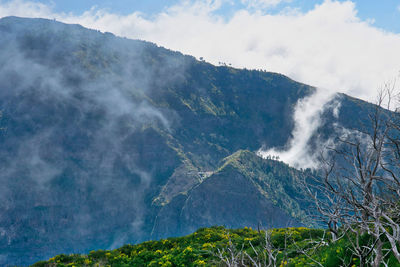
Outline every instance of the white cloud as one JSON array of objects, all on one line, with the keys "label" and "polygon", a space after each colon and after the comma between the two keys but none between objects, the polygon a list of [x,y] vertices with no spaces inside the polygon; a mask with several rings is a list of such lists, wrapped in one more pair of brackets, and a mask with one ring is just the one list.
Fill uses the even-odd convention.
[{"label": "white cloud", "polygon": [[[286,150],[279,150],[272,148],[265,151],[261,148],[258,152],[259,155],[265,158],[269,156],[278,156],[283,161],[294,167],[303,168],[314,168],[318,167],[318,162],[315,157],[318,156],[310,151],[309,143],[310,139],[321,123],[320,116],[326,107],[326,103],[334,97],[331,92],[326,93],[323,89],[319,89],[316,93],[306,98],[299,100],[296,106],[294,115],[295,126],[292,134],[293,138],[289,140]],[[335,113],[334,106],[331,105],[334,114]],[[336,103],[334,104],[338,105],[340,104]],[[340,111],[336,111],[337,114]],[[324,149],[322,147],[318,149]]]},{"label": "white cloud", "polygon": [[[230,18],[220,17],[215,11],[228,0],[184,1],[150,18],[146,17],[139,13],[120,15],[93,8],[80,15],[54,13],[51,7],[27,1],[17,0],[6,3],[0,1],[0,17],[11,15],[53,18],[69,23],[78,23],[84,26],[114,33],[121,36],[148,40],[171,49],[203,58],[211,63],[226,62],[234,66],[261,69],[282,73],[298,81],[321,88],[319,94],[303,103],[299,103],[294,116],[305,119],[297,122],[295,131],[305,134],[289,142],[290,147],[289,151],[278,151],[279,155],[285,157],[287,162],[294,158],[306,158],[305,154],[298,157],[315,128],[319,125],[319,114],[324,106],[324,102],[335,92],[343,92],[362,99],[373,100],[380,85],[396,76],[400,69],[400,35],[384,31],[375,27],[370,21],[363,21],[358,17],[355,4],[350,1],[341,2],[330,0],[326,0],[308,12],[302,13],[294,9],[286,10],[277,15],[266,14],[254,8],[236,11]],[[256,1],[242,0],[249,5],[261,4],[265,7],[277,4],[281,0],[260,0]],[[294,166],[309,166],[307,162],[291,162]]]},{"label": "white cloud", "polygon": [[[198,57],[203,57],[212,63],[225,62],[237,67],[260,68],[285,74],[299,81],[330,90],[343,92],[365,99],[373,99],[377,88],[388,79],[394,77],[400,69],[400,36],[376,28],[367,21],[363,21],[358,18],[354,3],[348,1],[344,2],[326,1],[307,13],[287,12],[275,15],[265,14],[257,11],[239,10],[229,20],[215,15],[214,11],[219,8],[223,1],[185,1],[150,18],[146,17],[139,13],[134,13],[124,16],[93,8],[80,15],[53,12],[51,7],[42,4],[20,0],[5,3],[0,1],[0,16],[15,15],[19,16],[55,18],[68,23],[79,23],[87,27],[112,32],[120,36],[149,40],[165,47]],[[271,4],[279,0],[259,1]]]},{"label": "white cloud", "polygon": [[281,3],[284,2],[291,2],[291,0],[241,0],[242,4],[246,5],[249,8],[253,8],[264,9],[276,6]]},{"label": "white cloud", "polygon": [[53,16],[52,7],[41,3],[25,1],[21,0],[16,0],[12,1],[0,1],[0,17],[8,16],[13,15],[13,16],[36,17],[44,17],[48,18]]}]

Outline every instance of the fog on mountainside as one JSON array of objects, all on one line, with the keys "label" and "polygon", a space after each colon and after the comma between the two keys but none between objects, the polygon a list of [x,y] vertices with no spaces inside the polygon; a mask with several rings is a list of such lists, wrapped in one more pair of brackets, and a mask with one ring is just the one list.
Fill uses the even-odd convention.
[{"label": "fog on mountainside", "polygon": [[[316,89],[294,81],[280,74],[215,66],[143,41],[118,38],[110,34],[86,29],[78,25],[68,25],[49,20],[8,17],[0,20],[0,108],[1,112],[0,153],[1,168],[0,177],[0,264],[27,264],[59,253],[86,252],[93,249],[114,247],[146,240],[186,234],[198,228],[217,224],[229,227],[257,226],[276,227],[307,224],[305,213],[306,207],[301,205],[301,195],[295,195],[294,179],[303,173],[280,162],[262,159],[254,155],[260,148],[281,150],[302,141],[301,148],[314,147],[329,140],[335,134],[337,126],[355,129],[364,112],[372,106],[359,100],[342,95],[334,97],[327,109],[319,109],[319,122],[305,138],[296,136],[303,130],[296,120],[295,109],[303,99],[311,98]],[[230,205],[221,205],[228,188]]]}]

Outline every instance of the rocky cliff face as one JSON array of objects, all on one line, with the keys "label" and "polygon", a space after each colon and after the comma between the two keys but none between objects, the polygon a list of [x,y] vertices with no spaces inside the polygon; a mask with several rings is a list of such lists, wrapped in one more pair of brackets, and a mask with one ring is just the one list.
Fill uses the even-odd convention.
[{"label": "rocky cliff face", "polygon": [[[265,227],[304,224],[304,211],[296,198],[292,183],[298,172],[279,162],[263,160],[252,153],[262,147],[283,147],[290,137],[294,123],[292,117],[294,107],[298,100],[312,93],[315,89],[279,74],[214,66],[146,42],[115,37],[111,34],[86,29],[78,25],[69,25],[47,20],[9,17],[0,19],[0,108],[2,112],[0,138],[0,249],[0,264],[25,264],[60,253],[84,252],[93,249],[115,247],[128,242],[134,243],[152,238],[187,233],[201,226],[221,224],[232,227],[255,226],[260,223]],[[343,95],[347,107],[355,117],[368,105],[362,102],[356,104]],[[330,127],[335,118],[326,114],[322,131],[328,138],[333,131]],[[350,125],[355,121],[344,116],[336,122]]]}]

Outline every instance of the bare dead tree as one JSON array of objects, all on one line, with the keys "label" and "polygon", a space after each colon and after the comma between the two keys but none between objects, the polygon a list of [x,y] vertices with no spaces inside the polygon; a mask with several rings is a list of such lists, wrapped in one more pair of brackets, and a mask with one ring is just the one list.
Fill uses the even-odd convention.
[{"label": "bare dead tree", "polygon": [[[303,190],[309,198],[308,202],[315,208],[310,210],[309,211],[309,216],[313,221],[319,225],[326,225],[331,235],[331,241],[335,242],[344,236],[343,230],[341,233],[339,228],[349,209],[347,204],[336,192],[337,190],[329,180],[325,179],[321,179],[321,176],[317,175],[310,175],[308,176],[304,176],[300,182]],[[329,168],[325,169],[325,173],[322,177],[329,177],[329,173],[332,172],[334,165],[330,165]],[[330,162],[326,162],[327,166]]]},{"label": "bare dead tree", "polygon": [[[348,249],[358,258],[361,266],[389,266],[388,256],[391,252],[400,264],[400,113],[400,109],[393,110],[392,103],[396,98],[394,91],[394,85],[387,84],[379,94],[377,100],[375,108],[368,114],[369,124],[357,130],[346,130],[338,137],[336,146],[329,149],[327,154],[321,154],[321,162],[322,172],[302,179],[303,188],[315,205],[315,209],[318,213],[313,215],[315,220],[326,224],[331,234],[330,242],[335,242],[345,237],[351,245]],[[246,251],[235,249],[231,242],[226,250],[218,250],[217,256],[228,266],[245,266],[245,264],[255,266],[276,266],[279,249],[273,247],[269,233],[266,230],[265,245],[260,252],[250,243],[255,256],[250,256]],[[305,248],[297,245],[294,239],[290,241],[291,245],[297,248],[297,252],[303,255],[317,265],[324,266],[312,257],[319,247],[326,242],[324,237],[322,240],[307,240],[311,247]],[[343,266],[348,266],[352,263],[351,259],[342,258]],[[288,241],[285,235],[285,249]],[[385,248],[384,244],[389,244],[389,249]]]},{"label": "bare dead tree", "polygon": [[325,236],[326,232],[324,232],[323,237],[316,240],[312,238],[305,240],[308,244],[309,245],[306,249],[300,246],[293,240],[293,244],[296,248],[297,252],[303,255],[315,264],[322,267],[324,266],[321,262],[313,258],[312,256],[320,247],[325,246],[329,243],[326,242]]},{"label": "bare dead tree", "polygon": [[237,249],[235,245],[233,244],[231,239],[229,233],[227,233],[228,237],[228,245],[226,249],[222,248],[217,248],[217,253],[216,253],[212,251],[210,252],[219,259],[221,263],[228,267],[238,267],[247,266],[245,262],[245,255],[243,252],[243,244],[241,248],[242,249]]},{"label": "bare dead tree", "polygon": [[[280,249],[275,247],[272,242],[271,237],[271,230],[265,230],[264,242],[263,246],[261,250],[257,250],[250,241],[249,243],[252,249],[252,250],[256,256],[255,257],[251,257],[246,251],[245,254],[251,263],[256,267],[273,267],[277,266],[278,255],[280,251]],[[285,243],[285,248],[286,246],[286,241]],[[285,238],[286,240],[286,236],[285,234]]]},{"label": "bare dead tree", "polygon": [[[244,250],[244,244],[242,244],[241,249],[237,249],[237,248],[232,242],[228,233],[228,244],[227,248],[217,248],[217,252],[209,252],[216,257],[224,266],[233,267],[249,266],[260,267],[277,267],[279,262],[287,262],[288,259],[287,254],[287,250],[289,243],[292,244],[296,241],[292,237],[290,231],[286,231],[284,235],[284,243],[283,247],[274,247],[272,240],[272,230],[266,230],[264,231],[260,231],[260,233],[264,232],[264,236],[262,241],[262,246],[257,248],[249,240],[249,244],[254,255],[251,255]],[[278,255],[281,253],[285,256],[278,260]]]},{"label": "bare dead tree", "polygon": [[[339,226],[351,242],[353,254],[358,256],[360,260],[360,266],[370,265],[375,266],[385,265],[385,258],[389,252],[383,250],[383,245],[386,240],[390,243],[391,252],[400,263],[400,254],[398,248],[400,244],[400,200],[400,117],[399,110],[393,111],[391,106],[395,97],[393,84],[387,84],[379,94],[375,108],[369,115],[369,125],[361,130],[345,132],[337,138],[337,143],[335,147],[330,149],[328,155],[331,157],[322,157],[321,163],[325,171],[320,179],[315,179],[310,182],[304,182],[306,191],[312,198],[321,217],[331,231],[333,241],[338,240]],[[365,235],[369,236],[366,240]]]}]

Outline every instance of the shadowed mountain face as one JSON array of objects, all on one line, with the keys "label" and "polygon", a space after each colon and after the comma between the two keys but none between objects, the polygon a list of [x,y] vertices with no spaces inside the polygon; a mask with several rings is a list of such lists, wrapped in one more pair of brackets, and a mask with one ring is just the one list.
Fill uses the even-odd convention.
[{"label": "shadowed mountain face", "polygon": [[300,226],[302,221],[306,221],[306,213],[300,208],[301,200],[305,198],[298,189],[296,183],[303,173],[280,162],[262,159],[250,151],[239,151],[223,160],[222,166],[213,172],[200,183],[187,192],[174,197],[172,201],[160,209],[154,225],[152,238],[156,239],[165,238],[171,235],[196,231],[197,229],[206,225],[224,225],[230,228],[237,228],[241,225],[246,225],[255,228],[264,228],[294,226]]},{"label": "shadowed mountain face", "polygon": [[[214,66],[146,42],[115,37],[111,34],[86,29],[78,25],[68,25],[48,20],[8,17],[0,20],[0,106],[2,113],[0,139],[0,264],[27,264],[60,253],[84,252],[100,248],[112,248],[128,242],[133,243],[149,239],[189,233],[199,227],[221,224],[232,227],[254,226],[275,227],[303,224],[305,216],[292,181],[301,173],[280,162],[259,159],[253,152],[262,147],[283,147],[291,136],[294,124],[292,116],[296,102],[313,92],[314,88],[293,81],[279,74]],[[367,104],[342,96],[342,107],[353,115],[339,117],[337,122],[351,128]],[[327,111],[320,132],[327,138],[335,131],[331,126],[335,118]]]}]

